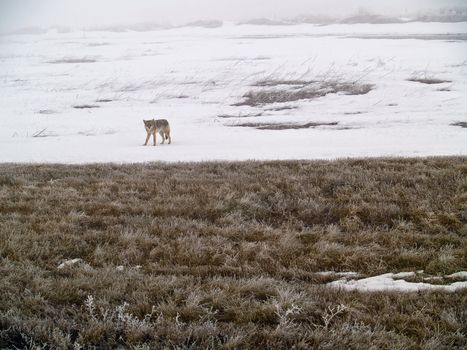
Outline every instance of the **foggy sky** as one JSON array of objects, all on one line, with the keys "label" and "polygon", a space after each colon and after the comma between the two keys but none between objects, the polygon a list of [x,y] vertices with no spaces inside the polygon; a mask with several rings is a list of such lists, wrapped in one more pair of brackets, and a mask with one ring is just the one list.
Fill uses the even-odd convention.
[{"label": "foggy sky", "polygon": [[149,22],[168,24],[179,24],[199,19],[216,19],[228,21],[238,21],[261,17],[276,19],[290,18],[302,14],[321,14],[335,16],[342,16],[356,13],[363,8],[373,13],[401,15],[452,6],[467,6],[467,0],[0,0],[0,29],[15,29],[30,26],[50,26],[54,25],[82,27]]}]

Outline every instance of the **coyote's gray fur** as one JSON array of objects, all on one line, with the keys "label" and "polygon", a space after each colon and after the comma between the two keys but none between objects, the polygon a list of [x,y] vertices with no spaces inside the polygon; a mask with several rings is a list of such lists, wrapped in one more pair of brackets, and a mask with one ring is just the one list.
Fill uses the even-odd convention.
[{"label": "coyote's gray fur", "polygon": [[170,125],[166,119],[153,119],[151,120],[143,120],[144,124],[147,134],[146,140],[144,144],[146,146],[148,142],[151,135],[153,135],[154,142],[154,146],[156,146],[156,133],[160,134],[162,138],[162,145],[167,138],[170,145],[171,141],[170,130]]}]

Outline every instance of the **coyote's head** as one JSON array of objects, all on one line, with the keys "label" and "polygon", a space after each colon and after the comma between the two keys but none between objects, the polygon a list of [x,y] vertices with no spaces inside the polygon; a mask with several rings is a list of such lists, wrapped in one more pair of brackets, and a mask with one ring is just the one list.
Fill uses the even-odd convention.
[{"label": "coyote's head", "polygon": [[154,120],[143,120],[145,128],[148,132],[152,130],[154,126]]}]

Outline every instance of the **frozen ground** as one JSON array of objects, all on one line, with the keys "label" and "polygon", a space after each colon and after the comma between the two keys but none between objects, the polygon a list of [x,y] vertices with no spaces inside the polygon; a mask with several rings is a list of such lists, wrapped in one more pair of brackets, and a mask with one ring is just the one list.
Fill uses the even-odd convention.
[{"label": "frozen ground", "polygon": [[[303,159],[378,156],[467,155],[467,128],[451,124],[467,122],[467,24],[409,23],[387,25],[275,26],[225,25],[217,29],[188,28],[143,32],[78,32],[35,35],[9,35],[0,37],[0,162],[58,162],[63,163],[275,159]],[[356,95],[333,93],[307,100],[249,106],[234,106],[244,100],[243,95],[250,91],[291,91],[301,88],[290,81],[341,82],[357,85],[370,83],[373,88],[368,94]],[[172,146],[142,147],[145,137],[142,119],[167,118],[172,126]],[[264,124],[312,125],[303,129],[263,130],[239,124],[260,126]],[[413,78],[444,81],[435,84],[408,80]],[[275,86],[252,86],[259,81],[266,81]],[[333,123],[319,126],[310,123]]]}]

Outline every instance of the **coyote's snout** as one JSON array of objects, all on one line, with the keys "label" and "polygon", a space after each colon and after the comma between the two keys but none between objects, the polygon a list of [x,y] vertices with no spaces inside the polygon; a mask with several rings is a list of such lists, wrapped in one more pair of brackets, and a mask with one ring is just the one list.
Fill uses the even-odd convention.
[{"label": "coyote's snout", "polygon": [[144,144],[145,147],[149,140],[151,135],[153,135],[154,146],[156,146],[156,133],[159,133],[162,138],[162,145],[167,138],[170,145],[171,141],[170,130],[170,125],[166,119],[153,119],[151,120],[143,120],[144,124],[147,134],[146,140]]}]

